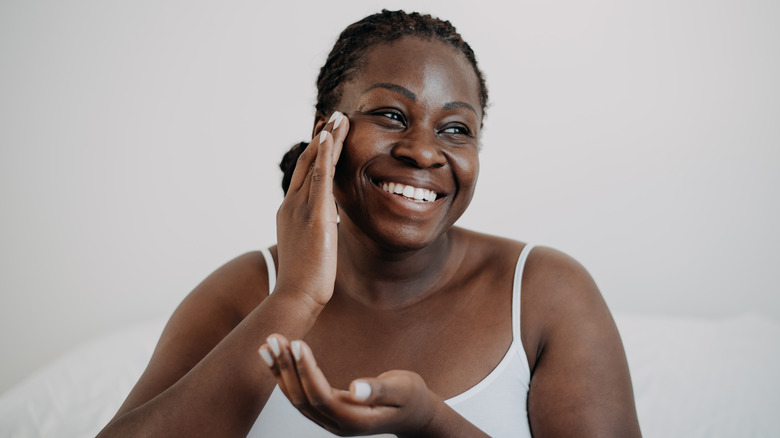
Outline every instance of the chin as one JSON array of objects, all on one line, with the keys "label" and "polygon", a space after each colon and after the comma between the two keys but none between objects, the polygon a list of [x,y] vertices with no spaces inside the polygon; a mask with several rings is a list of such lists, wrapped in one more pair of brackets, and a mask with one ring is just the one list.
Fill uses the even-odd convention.
[{"label": "chin", "polygon": [[375,226],[360,227],[361,231],[380,249],[389,253],[399,253],[423,250],[438,241],[446,232],[451,226],[441,227],[436,227],[436,229],[431,229],[415,224],[404,223],[389,227],[373,227]]}]

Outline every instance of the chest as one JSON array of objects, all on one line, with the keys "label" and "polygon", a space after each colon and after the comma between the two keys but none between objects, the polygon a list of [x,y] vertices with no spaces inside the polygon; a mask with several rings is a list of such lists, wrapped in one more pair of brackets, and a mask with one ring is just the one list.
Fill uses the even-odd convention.
[{"label": "chest", "polygon": [[452,291],[408,309],[384,311],[349,306],[337,297],[323,312],[305,340],[311,347],[319,365],[333,387],[346,389],[351,381],[360,377],[372,377],[393,369],[414,371],[424,379],[429,388],[445,399],[463,393],[484,379],[503,359],[512,343],[512,296],[511,283],[506,284],[474,285],[475,289]]}]

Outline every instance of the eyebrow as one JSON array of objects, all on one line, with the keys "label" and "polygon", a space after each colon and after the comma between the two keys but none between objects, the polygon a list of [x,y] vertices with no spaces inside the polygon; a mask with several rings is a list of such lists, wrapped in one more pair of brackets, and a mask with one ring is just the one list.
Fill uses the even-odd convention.
[{"label": "eyebrow", "polygon": [[370,86],[364,90],[364,94],[371,90],[378,88],[382,88],[390,90],[400,94],[409,99],[416,102],[416,95],[410,90],[402,86],[396,84],[388,83],[377,83]]},{"label": "eyebrow", "polygon": [[[364,90],[364,94],[376,88],[383,88],[400,94],[412,101],[416,101],[417,95],[410,90],[400,85],[389,83],[377,83],[370,86]],[[473,106],[465,102],[459,101],[450,102],[443,105],[443,110],[448,110],[460,108],[466,108],[478,115],[478,113]]]},{"label": "eyebrow", "polygon": [[465,108],[469,109],[478,115],[478,114],[475,108],[471,105],[465,102],[457,101],[456,102],[452,102],[448,103],[443,106],[443,109],[446,110],[461,108]]}]

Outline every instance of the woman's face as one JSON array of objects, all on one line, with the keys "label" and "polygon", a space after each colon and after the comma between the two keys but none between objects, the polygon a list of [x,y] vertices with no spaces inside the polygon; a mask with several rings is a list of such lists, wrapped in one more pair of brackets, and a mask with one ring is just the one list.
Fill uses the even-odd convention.
[{"label": "woman's face", "polygon": [[385,249],[404,250],[425,247],[448,230],[467,208],[473,196],[479,170],[478,143],[482,115],[478,80],[469,61],[453,47],[439,41],[407,37],[391,43],[373,47],[367,52],[365,66],[356,78],[343,86],[341,99],[336,109],[350,117],[350,128],[336,170],[334,192],[342,220],[342,227],[354,225]]}]

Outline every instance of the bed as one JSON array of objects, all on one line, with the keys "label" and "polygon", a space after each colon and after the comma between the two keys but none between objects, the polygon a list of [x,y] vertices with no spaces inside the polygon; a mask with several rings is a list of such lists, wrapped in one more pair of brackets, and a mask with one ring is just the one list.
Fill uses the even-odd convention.
[{"label": "bed", "polygon": [[[715,319],[617,314],[616,318],[624,343],[631,370],[641,428],[645,437],[780,437],[780,322],[755,314]],[[71,350],[0,396],[0,437],[93,437],[112,416],[145,367],[164,324],[163,319],[135,324],[122,330],[102,335]]]}]

